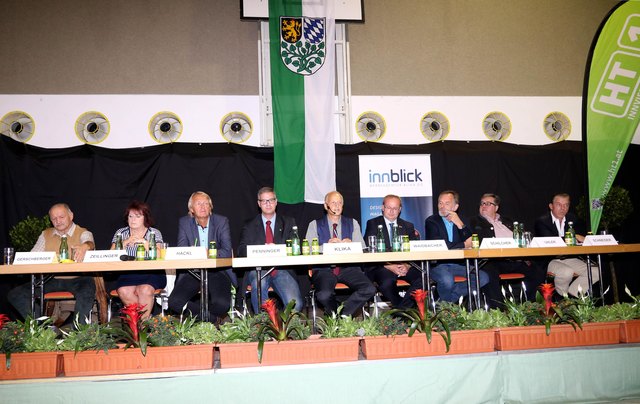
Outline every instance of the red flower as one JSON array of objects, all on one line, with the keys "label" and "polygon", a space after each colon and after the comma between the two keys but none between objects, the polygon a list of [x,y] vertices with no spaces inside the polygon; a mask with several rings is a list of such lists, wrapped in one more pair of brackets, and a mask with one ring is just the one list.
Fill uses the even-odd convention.
[{"label": "red flower", "polygon": [[2,329],[5,323],[11,320],[9,318],[8,316],[4,314],[0,314],[0,329]]},{"label": "red flower", "polygon": [[428,293],[428,291],[422,289],[418,289],[414,291],[413,290],[412,295],[416,302],[420,317],[421,321],[425,319],[425,303]]},{"label": "red flower", "polygon": [[121,311],[122,315],[121,318],[123,319],[130,329],[134,340],[139,342],[139,326],[145,306],[138,303],[133,303],[124,307]]},{"label": "red flower", "polygon": [[544,299],[545,303],[545,311],[547,315],[550,313],[551,308],[553,305],[552,299],[553,293],[555,289],[553,285],[548,283],[545,283],[540,286],[541,293]]},{"label": "red flower", "polygon": [[262,308],[264,310],[268,313],[270,319],[273,324],[273,325],[277,331],[280,331],[280,324],[278,319],[277,312],[276,303],[274,299],[268,299],[263,303]]}]

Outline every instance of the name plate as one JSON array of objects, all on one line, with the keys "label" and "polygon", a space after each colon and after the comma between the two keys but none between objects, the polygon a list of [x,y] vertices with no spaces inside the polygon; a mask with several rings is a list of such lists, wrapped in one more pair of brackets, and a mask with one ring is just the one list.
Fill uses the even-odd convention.
[{"label": "name plate", "polygon": [[564,240],[558,236],[552,237],[534,237],[531,242],[530,247],[566,247]]},{"label": "name plate", "polygon": [[13,265],[42,264],[49,264],[58,262],[55,252],[16,252]]},{"label": "name plate", "polygon": [[187,260],[191,259],[194,260],[207,259],[207,249],[202,247],[168,247],[166,251],[165,260]]},{"label": "name plate", "polygon": [[410,251],[412,252],[417,251],[415,252],[428,251],[447,251],[448,249],[445,241],[441,239],[442,240],[414,240],[410,241]]},{"label": "name plate", "polygon": [[112,262],[119,261],[121,255],[127,255],[127,252],[124,250],[91,250],[86,252],[83,262],[87,263],[98,262]]},{"label": "name plate", "polygon": [[503,238],[483,238],[482,242],[479,249],[493,249],[514,248],[518,248],[518,245],[516,244],[514,239],[509,237]]},{"label": "name plate", "polygon": [[617,245],[618,243],[614,236],[610,234],[604,235],[587,235],[584,240],[582,244],[584,246],[600,246],[613,245]]},{"label": "name plate", "polygon": [[360,242],[345,242],[341,243],[323,243],[323,255],[348,254],[357,254],[363,252],[362,245]]},{"label": "name plate", "polygon": [[286,256],[286,244],[271,244],[267,245],[247,245],[247,257],[282,257]]}]

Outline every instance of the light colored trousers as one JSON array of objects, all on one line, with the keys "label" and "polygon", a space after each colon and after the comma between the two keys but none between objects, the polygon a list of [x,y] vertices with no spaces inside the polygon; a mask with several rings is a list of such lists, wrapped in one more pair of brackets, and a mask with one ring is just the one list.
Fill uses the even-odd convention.
[{"label": "light colored trousers", "polygon": [[[581,287],[583,294],[587,294],[589,287],[588,283],[587,266],[586,262],[576,258],[570,258],[566,259],[555,259],[550,262],[547,269],[547,273],[553,273],[556,292],[562,295],[567,294],[576,297],[578,296],[578,288]],[[599,273],[597,265],[592,265],[591,268],[593,284],[599,280]],[[574,274],[577,276],[574,281]]]}]

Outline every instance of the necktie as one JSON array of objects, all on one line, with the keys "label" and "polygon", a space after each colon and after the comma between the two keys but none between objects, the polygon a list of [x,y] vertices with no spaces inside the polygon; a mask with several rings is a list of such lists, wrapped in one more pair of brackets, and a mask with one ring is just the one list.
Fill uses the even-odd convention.
[{"label": "necktie", "polygon": [[393,244],[393,229],[394,223],[389,223],[389,239],[391,244]]},{"label": "necktie", "polygon": [[272,221],[268,220],[266,222],[266,227],[265,242],[268,244],[274,243],[274,239],[273,232],[271,228],[271,222]]},{"label": "necktie", "polygon": [[[332,234],[333,238],[338,238],[337,227],[337,223],[333,223],[332,226]],[[336,277],[337,276],[340,274],[340,267],[337,266],[333,268],[333,273]]]},{"label": "necktie", "polygon": [[[266,223],[265,242],[266,244],[270,244],[274,243],[274,239],[273,232],[271,226],[271,221],[267,219]],[[275,277],[277,273],[277,269],[275,269],[269,274],[273,277]]]}]

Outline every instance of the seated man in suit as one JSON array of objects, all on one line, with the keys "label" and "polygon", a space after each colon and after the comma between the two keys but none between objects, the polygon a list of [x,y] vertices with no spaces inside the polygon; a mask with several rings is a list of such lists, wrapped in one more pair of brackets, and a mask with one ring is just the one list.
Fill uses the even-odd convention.
[{"label": "seated man in suit", "polygon": [[[178,239],[177,245],[181,247],[196,246],[208,246],[211,241],[216,241],[218,258],[232,258],[232,246],[229,222],[226,217],[212,213],[213,204],[209,195],[204,192],[199,191],[192,194],[188,202],[188,215],[179,219]],[[210,321],[215,322],[223,318],[229,310],[231,303],[231,284],[237,286],[237,278],[230,268],[226,270],[208,270],[208,288]],[[175,313],[181,313],[186,304],[186,311],[195,316],[199,316],[200,310],[200,300],[196,297],[200,289],[200,281],[186,271],[181,271],[178,276],[174,287],[169,298],[169,308]]]},{"label": "seated man in suit", "polygon": [[[376,290],[374,285],[358,266],[341,267],[334,266],[330,267],[313,267],[312,272],[312,283],[315,289],[315,294],[327,314],[337,312],[338,304],[335,294],[335,287],[338,282],[346,284],[352,292],[345,302],[341,315],[353,315],[375,294]],[[324,207],[327,213],[324,217],[310,222],[306,235],[307,240],[318,238],[320,245],[327,243],[335,243],[356,241],[361,243],[364,248],[364,243],[358,222],[354,219],[342,216],[344,201],[342,195],[336,191],[332,191],[325,196]]]},{"label": "seated man in suit", "polygon": [[[491,308],[501,307],[503,302],[499,275],[505,273],[521,273],[525,276],[524,281],[526,288],[526,298],[534,301],[538,286],[545,282],[546,271],[534,262],[511,259],[490,259],[482,266],[482,270],[488,274],[489,282],[483,289],[487,305]],[[479,214],[470,220],[470,227],[473,233],[478,234],[480,242],[485,238],[513,238],[512,221],[498,213],[501,199],[497,194],[487,193],[481,196],[479,207]]]},{"label": "seated man in suit", "polygon": [[[93,233],[73,223],[74,215],[67,204],[59,203],[52,206],[49,211],[49,216],[53,227],[43,230],[31,251],[36,252],[53,251],[58,252],[60,247],[62,235],[67,237],[70,251],[75,251],[75,256],[71,258],[78,262],[82,261],[87,251],[95,248]],[[89,318],[95,297],[95,283],[92,276],[56,276],[45,283],[45,293],[61,291],[71,292],[74,296],[76,301],[74,315],[67,320],[67,322],[73,321],[77,314],[82,324]],[[15,287],[9,294],[9,300],[23,318],[30,314],[31,302],[31,282]]]},{"label": "seated man in suit", "polygon": [[[269,187],[263,187],[258,191],[257,200],[261,213],[246,223],[243,227],[238,248],[238,255],[242,257],[247,256],[247,246],[261,244],[284,244],[286,240],[291,238],[292,229],[295,224],[295,219],[282,215],[276,214],[277,198],[273,189]],[[258,313],[262,304],[267,299],[270,286],[280,298],[285,306],[292,300],[296,300],[295,309],[300,311],[304,304],[296,276],[295,271],[291,269],[276,268],[261,281],[261,293],[262,301],[259,305],[256,291],[257,285],[256,272],[252,271],[247,273],[248,281],[252,287],[251,300],[254,313]]]},{"label": "seated man in suit", "polygon": [[[444,240],[449,249],[459,249],[471,246],[471,230],[457,214],[459,203],[459,194],[455,191],[447,190],[441,192],[438,197],[438,214],[431,215],[425,221],[425,240]],[[440,300],[452,302],[457,302],[461,296],[466,296],[468,292],[467,283],[455,283],[455,276],[461,276],[466,277],[466,267],[457,261],[439,261],[431,271],[431,279],[435,281]],[[487,284],[489,280],[488,275],[483,271],[479,271],[479,278],[481,287]],[[471,288],[475,291],[475,276],[471,276]]]},{"label": "seated man in suit", "polygon": [[[558,236],[564,238],[566,232],[569,227],[568,223],[573,221],[576,234],[576,240],[581,243],[584,239],[584,224],[578,220],[574,213],[569,212],[570,204],[570,196],[565,193],[559,193],[554,196],[549,206],[549,212],[536,219],[535,224],[535,236],[545,237]],[[587,270],[587,263],[581,259],[577,258],[567,258],[565,259],[553,259],[548,263],[547,272],[554,274],[554,281],[556,292],[560,295],[569,295],[577,297],[579,285],[584,293],[587,293],[589,288]],[[591,266],[593,284],[599,280],[598,268],[595,264]],[[578,277],[574,280],[574,274]]]},{"label": "seated man in suit", "polygon": [[[366,275],[375,283],[385,299],[391,303],[393,307],[402,308],[410,307],[415,304],[411,294],[414,290],[422,289],[422,276],[420,271],[403,262],[395,262],[382,265],[369,266],[365,270]],[[410,240],[418,239],[414,226],[411,222],[406,221],[399,217],[402,209],[402,202],[400,197],[395,195],[386,195],[383,200],[382,215],[367,221],[365,237],[377,235],[378,225],[383,225],[386,251],[391,251],[392,243],[390,242],[392,234],[392,225],[397,225],[398,235],[408,235]],[[398,278],[407,281],[410,285],[403,298],[399,294],[397,283]]]}]

